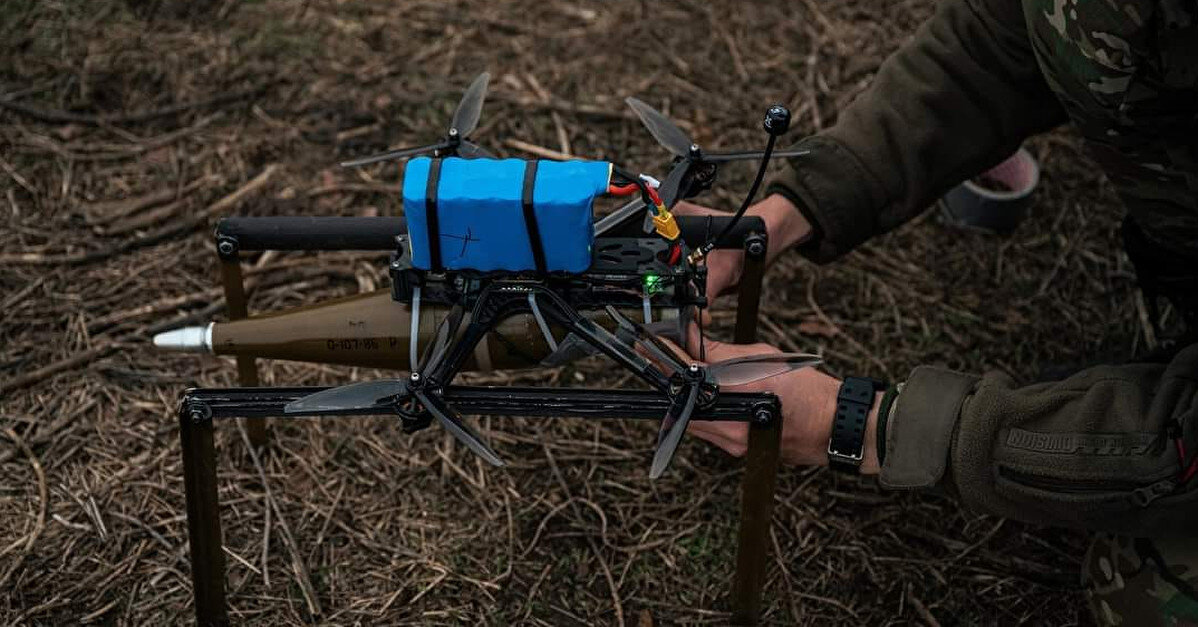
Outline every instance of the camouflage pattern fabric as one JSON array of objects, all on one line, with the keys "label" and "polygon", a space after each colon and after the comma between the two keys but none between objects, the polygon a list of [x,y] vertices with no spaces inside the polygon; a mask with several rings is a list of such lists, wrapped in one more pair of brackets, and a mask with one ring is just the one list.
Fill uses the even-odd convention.
[{"label": "camouflage pattern fabric", "polygon": [[[1126,206],[1129,216],[1149,239],[1180,259],[1198,259],[1198,4],[1193,0],[1025,0],[1023,5],[1032,45],[1044,76]],[[1100,534],[1093,540],[1083,564],[1082,583],[1096,622],[1101,625],[1160,627],[1198,626],[1198,537],[1154,541]]]},{"label": "camouflage pattern fabric", "polygon": [[1135,539],[1100,533],[1095,537],[1083,561],[1082,584],[1096,623],[1103,626],[1184,627],[1198,627],[1198,538],[1178,538],[1166,540]]},{"label": "camouflage pattern fabric", "polygon": [[1152,241],[1178,254],[1198,259],[1198,4],[1193,0],[1024,0],[1023,6],[1031,43],[1044,77],[1087,142],[1089,150],[1114,185],[1130,214]]}]

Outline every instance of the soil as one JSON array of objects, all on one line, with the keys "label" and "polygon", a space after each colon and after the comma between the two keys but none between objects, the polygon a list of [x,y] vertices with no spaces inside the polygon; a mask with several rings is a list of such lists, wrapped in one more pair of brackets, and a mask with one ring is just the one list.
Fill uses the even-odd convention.
[{"label": "soil", "polygon": [[[735,3],[543,1],[433,2],[98,0],[84,3],[9,0],[0,11],[0,509],[0,624],[182,624],[193,616],[182,473],[174,414],[186,386],[233,386],[237,371],[229,359],[158,353],[147,342],[156,330],[225,317],[212,234],[213,221],[224,215],[384,215],[398,212],[398,166],[337,169],[336,161],[441,137],[460,91],[484,68],[495,77],[476,139],[500,154],[526,156],[511,140],[663,174],[670,161],[621,102],[633,94],[670,113],[704,148],[733,150],[763,146],[760,115],[775,100],[791,107],[795,122],[783,145],[827,126],[934,8],[933,0],[893,3],[858,0],[762,1],[747,12]],[[511,465],[491,471],[436,428],[405,436],[391,420],[365,419],[275,421],[259,474],[232,423],[216,433],[229,597],[235,623],[243,624],[726,624],[742,464],[699,440],[687,441],[664,479],[647,480],[657,424],[497,418],[476,423]],[[875,239],[836,264],[819,267],[787,253],[771,271],[761,312],[762,340],[782,348],[822,353],[829,372],[899,379],[920,363],[976,372],[995,369],[1027,382],[1048,365],[1106,359],[1140,349],[1131,269],[1117,246],[1119,206],[1074,136],[1066,129],[1028,143],[1045,172],[1036,208],[1016,233],[1001,241],[942,229],[925,217]],[[764,607],[765,624],[1075,624],[1087,621],[1077,575],[1086,534],[1007,521],[973,512],[952,495],[884,492],[873,481],[813,469],[788,469],[779,479]],[[386,286],[385,256],[349,253],[249,255],[253,311],[263,312]],[[620,386],[629,382],[603,361],[562,368],[467,376],[473,383]],[[277,362],[258,364],[265,385],[328,385],[388,374],[369,370]],[[707,205],[733,210],[750,183],[752,164],[725,166]],[[733,311],[724,301],[715,306],[714,336],[728,338]]]}]

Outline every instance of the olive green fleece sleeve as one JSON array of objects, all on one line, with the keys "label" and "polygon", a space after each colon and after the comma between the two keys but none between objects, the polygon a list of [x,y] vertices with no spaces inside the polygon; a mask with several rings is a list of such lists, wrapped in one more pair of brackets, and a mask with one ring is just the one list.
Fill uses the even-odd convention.
[{"label": "olive green fleece sleeve", "polygon": [[876,234],[887,232],[915,216],[953,185],[998,163],[1011,154],[1026,137],[1064,122],[1065,114],[1041,74],[1032,50],[1019,0],[943,0],[934,16],[918,30],[914,40],[884,61],[870,87],[842,112],[834,127],[799,143],[811,153],[792,159],[790,173],[771,184],[768,193],[781,193],[795,203],[815,227],[815,236],[800,247],[802,253],[819,262],[831,261]]},{"label": "olive green fleece sleeve", "polygon": [[994,374],[979,378],[929,367],[916,368],[895,403],[886,428],[886,453],[880,479],[883,486],[894,489],[945,488],[959,495],[965,504],[975,510],[1031,522],[1145,536],[1198,535],[1198,359],[1198,343],[1181,350],[1168,364],[1135,364],[1092,367],[1062,381],[1019,387],[1006,375]]}]

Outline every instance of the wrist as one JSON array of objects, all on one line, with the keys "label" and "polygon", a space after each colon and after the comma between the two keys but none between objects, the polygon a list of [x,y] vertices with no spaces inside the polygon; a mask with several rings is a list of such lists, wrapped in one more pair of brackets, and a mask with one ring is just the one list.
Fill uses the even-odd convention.
[{"label": "wrist", "polygon": [[868,416],[863,451],[863,459],[860,468],[860,473],[864,475],[875,475],[880,473],[880,464],[877,446],[877,428],[882,401],[885,391],[875,392],[874,401]]},{"label": "wrist", "polygon": [[781,194],[772,194],[755,205],[753,213],[760,216],[765,221],[767,233],[770,239],[769,246],[772,257],[804,241],[812,235],[813,227],[793,203]]}]

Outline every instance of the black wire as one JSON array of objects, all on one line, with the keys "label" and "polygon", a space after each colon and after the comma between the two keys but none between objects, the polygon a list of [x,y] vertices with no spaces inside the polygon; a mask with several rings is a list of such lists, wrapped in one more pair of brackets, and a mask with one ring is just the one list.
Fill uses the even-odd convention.
[{"label": "black wire", "polygon": [[640,191],[642,200],[647,210],[653,208],[652,212],[656,213],[655,205],[649,195],[647,183],[641,177],[631,174],[626,170],[612,163],[612,172],[638,186]]},{"label": "black wire", "polygon": [[713,249],[723,243],[724,239],[729,235],[752,203],[766,172],[774,146],[776,138],[775,134],[770,134],[755,178],[742,204],[735,214],[733,218],[717,236],[709,240],[698,249],[704,256]]},{"label": "black wire", "polygon": [[645,199],[647,202],[649,199],[647,188],[647,184],[641,177],[631,173],[617,165],[613,164],[612,169],[614,173],[633,184],[637,185]]},{"label": "black wire", "polygon": [[637,178],[632,175],[627,171],[619,166],[612,164],[612,170],[614,174],[627,181],[634,184],[637,182]]}]

